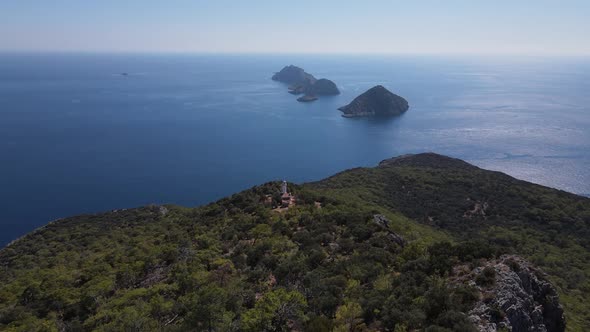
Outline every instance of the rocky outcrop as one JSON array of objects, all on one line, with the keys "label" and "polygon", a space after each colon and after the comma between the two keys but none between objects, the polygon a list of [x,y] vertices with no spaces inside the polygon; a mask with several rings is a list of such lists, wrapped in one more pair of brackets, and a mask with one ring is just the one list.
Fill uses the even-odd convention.
[{"label": "rocky outcrop", "polygon": [[313,95],[305,95],[296,99],[298,100],[296,101],[303,102],[310,102],[314,101],[318,99],[319,98]]},{"label": "rocky outcrop", "polygon": [[334,82],[328,79],[323,78],[318,80],[313,84],[309,87],[309,91],[305,91],[308,93],[314,95],[337,95],[341,93]]},{"label": "rocky outcrop", "polygon": [[565,330],[565,319],[556,289],[547,281],[542,273],[520,257],[512,255],[505,255],[497,259],[488,261],[482,266],[476,268],[464,275],[468,283],[480,290],[482,297],[468,314],[470,319],[479,331],[492,332],[503,330],[518,332],[522,331],[533,332],[561,332]]},{"label": "rocky outcrop", "polygon": [[272,78],[274,80],[290,84],[289,89],[289,93],[296,95],[304,94],[304,96],[297,99],[298,101],[307,102],[317,100],[317,96],[337,95],[341,93],[333,81],[324,78],[320,79],[316,79],[312,74],[306,73],[301,67],[290,65],[285,67],[279,72],[275,73]]},{"label": "rocky outcrop", "polygon": [[385,116],[399,115],[401,114],[409,109],[408,102],[403,98],[391,92],[381,85],[377,85],[357,97],[349,104],[338,109],[343,112],[343,117]]},{"label": "rocky outcrop", "polygon": [[296,85],[307,83],[313,83],[317,80],[312,75],[307,73],[301,68],[293,65],[289,65],[284,67],[281,71],[276,73],[272,76],[272,80],[279,81],[284,83],[293,84],[298,84]]},{"label": "rocky outcrop", "polygon": [[390,221],[388,218],[381,214],[377,214],[373,216],[373,220],[376,224],[380,226],[388,233],[387,235],[388,239],[395,243],[401,247],[403,248],[406,244],[407,243],[405,239],[401,236],[394,232],[389,229],[389,225]]},{"label": "rocky outcrop", "polygon": [[305,93],[305,86],[303,85],[293,85],[288,87],[289,91],[288,92],[292,94],[297,95]]}]

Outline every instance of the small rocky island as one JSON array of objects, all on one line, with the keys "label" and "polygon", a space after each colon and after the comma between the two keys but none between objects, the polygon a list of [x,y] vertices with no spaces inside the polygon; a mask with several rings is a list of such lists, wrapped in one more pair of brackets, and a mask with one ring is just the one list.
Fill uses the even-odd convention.
[{"label": "small rocky island", "polygon": [[357,97],[349,104],[338,109],[343,112],[342,116],[347,117],[383,116],[393,116],[402,114],[409,109],[409,106],[407,100],[391,92],[381,85],[377,85]]},{"label": "small rocky island", "polygon": [[317,79],[312,75],[306,72],[300,67],[290,65],[284,67],[281,71],[274,74],[272,80],[289,84],[289,93],[296,95],[300,95],[303,94],[303,96],[296,99],[301,102],[308,102],[317,100],[319,96],[338,95],[340,92],[335,83],[327,78]]}]

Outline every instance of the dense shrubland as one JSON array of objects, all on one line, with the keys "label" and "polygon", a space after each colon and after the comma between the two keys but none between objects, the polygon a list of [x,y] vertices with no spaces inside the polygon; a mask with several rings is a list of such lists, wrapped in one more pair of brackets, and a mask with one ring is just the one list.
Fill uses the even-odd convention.
[{"label": "dense shrubland", "polygon": [[[279,183],[268,183],[199,208],[153,206],[64,219],[46,226],[0,251],[0,330],[42,331],[61,330],[135,331],[158,330],[233,331],[406,331],[418,329],[429,331],[474,331],[465,314],[480,295],[474,287],[449,283],[448,278],[456,264],[478,265],[482,260],[513,252],[523,254],[546,270],[562,294],[571,330],[588,325],[589,308],[583,299],[590,294],[587,228],[590,205],[587,199],[517,181],[506,176],[468,167],[452,169],[426,165],[405,164],[347,171],[321,182],[291,187],[298,200],[297,206],[281,213],[272,210],[279,202]],[[384,214],[390,222],[384,225],[374,221],[374,214]],[[486,214],[466,212],[487,202]],[[490,273],[482,275],[477,284],[494,282]],[[391,232],[405,237],[404,245],[392,240]]]}]

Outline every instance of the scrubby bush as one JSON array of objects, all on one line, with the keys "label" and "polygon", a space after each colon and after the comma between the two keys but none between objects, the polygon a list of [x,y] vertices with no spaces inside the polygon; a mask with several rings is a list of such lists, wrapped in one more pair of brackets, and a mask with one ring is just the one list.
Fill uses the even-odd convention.
[{"label": "scrubby bush", "polygon": [[488,266],[483,269],[478,275],[475,280],[476,284],[480,285],[485,287],[493,285],[495,281],[496,272],[494,268],[490,266]]}]

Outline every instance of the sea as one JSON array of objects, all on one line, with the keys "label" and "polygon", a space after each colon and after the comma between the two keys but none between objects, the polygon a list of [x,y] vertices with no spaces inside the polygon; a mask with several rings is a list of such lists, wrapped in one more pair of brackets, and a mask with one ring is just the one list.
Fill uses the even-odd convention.
[{"label": "sea", "polygon": [[[517,178],[583,195],[590,194],[590,58],[568,57],[326,55],[150,54],[0,53],[0,247],[53,220],[74,215],[163,203],[198,206],[267,181],[285,180],[297,183],[319,180],[340,171],[359,166],[374,166],[381,160],[403,154],[429,151],[460,158],[483,168],[504,172]],[[350,102],[356,96],[379,83],[409,101],[410,109],[403,115],[391,118],[343,118],[337,108]],[[273,73],[290,64],[300,66],[316,77],[334,80],[342,94],[308,103],[298,103],[285,84],[270,80]]]}]

